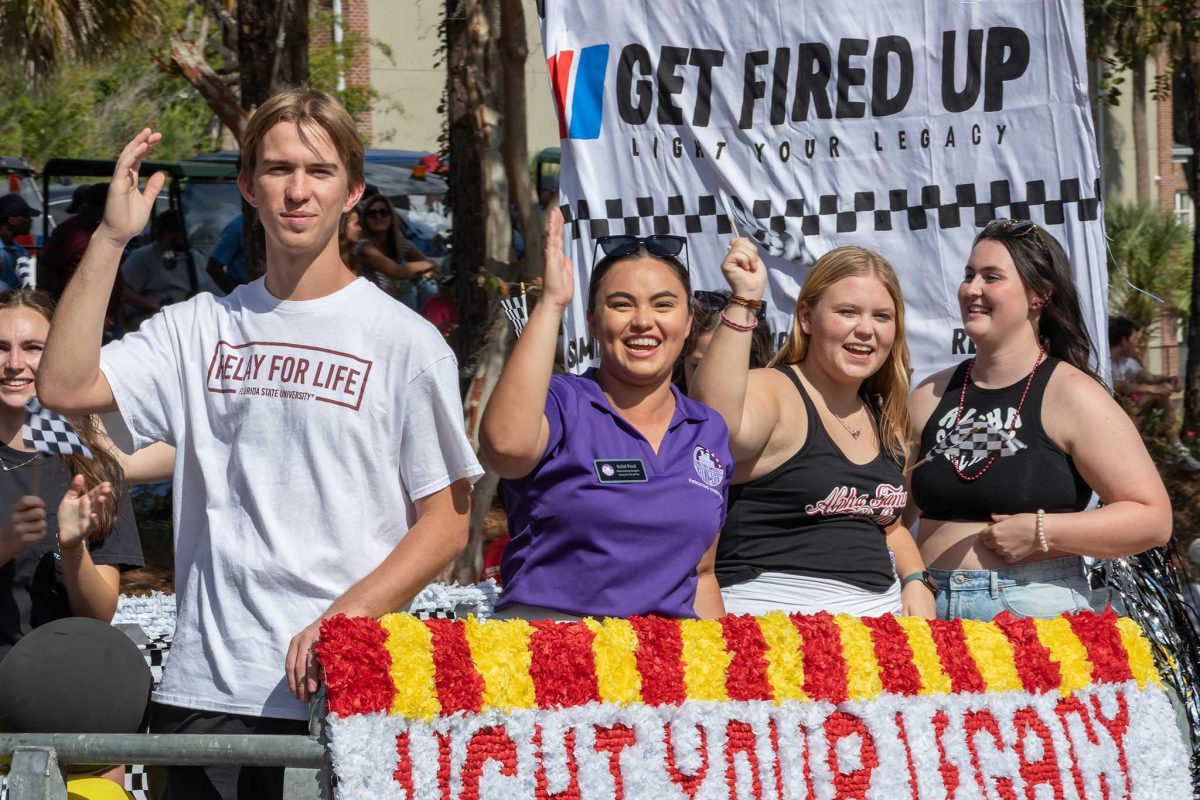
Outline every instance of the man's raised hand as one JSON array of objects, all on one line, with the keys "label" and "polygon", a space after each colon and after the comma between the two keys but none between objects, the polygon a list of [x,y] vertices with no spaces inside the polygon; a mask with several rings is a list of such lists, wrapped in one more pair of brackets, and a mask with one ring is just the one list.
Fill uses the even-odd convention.
[{"label": "man's raised hand", "polygon": [[109,189],[102,222],[96,233],[106,237],[119,246],[123,246],[143,231],[148,222],[153,205],[165,182],[165,173],[157,172],[147,180],[144,190],[139,188],[139,172],[142,162],[151,152],[161,139],[161,134],[146,127],[128,143],[119,156]]}]

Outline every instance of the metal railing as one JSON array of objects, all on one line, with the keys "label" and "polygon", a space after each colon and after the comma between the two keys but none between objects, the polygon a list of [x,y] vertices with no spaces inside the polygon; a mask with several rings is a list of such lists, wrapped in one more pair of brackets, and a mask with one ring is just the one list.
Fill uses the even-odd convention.
[{"label": "metal railing", "polygon": [[331,767],[328,759],[323,715],[325,691],[322,687],[310,704],[310,736],[215,734],[0,734],[0,768],[8,764],[8,800],[67,800],[67,767],[94,769],[121,764],[184,766],[260,766],[285,768],[284,795],[287,800],[332,800]]}]

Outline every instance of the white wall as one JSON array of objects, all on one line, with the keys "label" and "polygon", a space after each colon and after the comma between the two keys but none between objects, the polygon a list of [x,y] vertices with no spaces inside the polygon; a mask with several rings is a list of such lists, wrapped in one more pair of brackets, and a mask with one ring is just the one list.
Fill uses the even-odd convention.
[{"label": "white wall", "polygon": [[[371,55],[372,84],[382,97],[373,110],[374,146],[408,149],[435,150],[443,121],[437,112],[445,82],[445,65],[435,66],[435,50],[439,47],[438,24],[446,6],[444,0],[369,0],[368,11],[372,37],[391,47],[392,61],[373,47]],[[533,0],[523,0],[529,55],[526,65],[528,144],[531,155],[542,148],[559,144],[556,119],[547,78],[546,60],[542,50],[538,18]]]}]

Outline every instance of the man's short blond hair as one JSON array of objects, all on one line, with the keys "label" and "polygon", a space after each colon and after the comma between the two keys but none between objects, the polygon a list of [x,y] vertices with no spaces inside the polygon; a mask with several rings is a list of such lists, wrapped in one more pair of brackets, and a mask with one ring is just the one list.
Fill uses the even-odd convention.
[{"label": "man's short blond hair", "polygon": [[349,186],[364,184],[364,147],[353,119],[341,104],[329,94],[303,87],[285,90],[271,97],[256,110],[247,123],[242,142],[242,169],[249,178],[253,176],[257,162],[259,144],[264,135],[278,123],[285,122],[296,124],[302,141],[311,146],[305,134],[305,127],[318,127],[328,135],[349,177]]}]

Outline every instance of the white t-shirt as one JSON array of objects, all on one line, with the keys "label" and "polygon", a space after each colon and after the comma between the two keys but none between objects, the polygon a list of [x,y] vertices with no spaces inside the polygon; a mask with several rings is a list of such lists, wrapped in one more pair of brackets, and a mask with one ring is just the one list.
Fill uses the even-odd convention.
[{"label": "white t-shirt", "polygon": [[1144,373],[1144,368],[1138,360],[1132,357],[1126,357],[1112,360],[1112,377],[1114,381],[1135,381]]},{"label": "white t-shirt", "polygon": [[186,708],[279,718],[306,719],[306,710],[287,690],[283,666],[290,639],[326,611],[331,602],[382,562],[415,521],[412,502],[482,472],[464,433],[456,360],[436,328],[362,278],[332,295],[309,301],[280,301],[268,293],[261,278],[220,299],[208,293],[166,308],[134,333],[101,349],[101,365],[121,412],[109,430],[135,449],[162,440],[177,447],[173,493],[178,621],[164,680],[154,699]]}]

